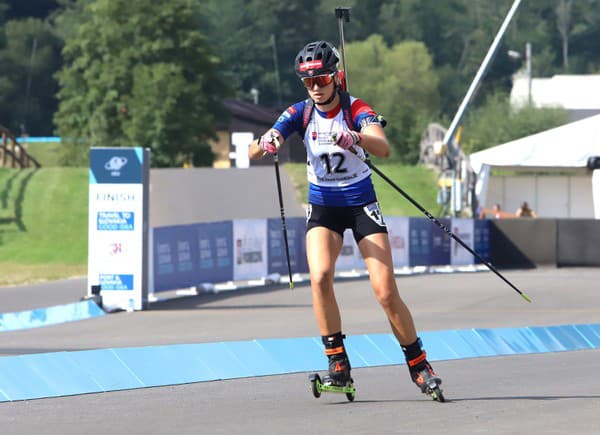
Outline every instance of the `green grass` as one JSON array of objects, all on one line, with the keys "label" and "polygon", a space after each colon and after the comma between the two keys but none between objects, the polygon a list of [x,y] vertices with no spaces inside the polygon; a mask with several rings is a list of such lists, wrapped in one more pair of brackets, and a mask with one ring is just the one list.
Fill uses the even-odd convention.
[{"label": "green grass", "polygon": [[[378,164],[374,165],[407,194],[434,215],[437,214],[439,206],[436,202],[437,190],[436,186],[437,176],[431,169],[419,166],[404,166],[397,164]],[[424,216],[421,212],[377,174],[373,174],[373,180],[377,194],[378,200],[385,216]],[[299,200],[303,203],[307,203],[306,165],[298,163],[286,163],[285,168],[289,173],[297,192]]]},{"label": "green grass", "polygon": [[59,159],[61,143],[57,142],[35,142],[27,144],[27,151],[32,156],[41,164],[42,168],[55,167],[61,166],[60,165]]},{"label": "green grass", "polygon": [[81,275],[87,262],[87,238],[88,168],[44,168],[37,170],[0,169],[0,285],[37,281],[44,277],[60,278],[77,275]]}]

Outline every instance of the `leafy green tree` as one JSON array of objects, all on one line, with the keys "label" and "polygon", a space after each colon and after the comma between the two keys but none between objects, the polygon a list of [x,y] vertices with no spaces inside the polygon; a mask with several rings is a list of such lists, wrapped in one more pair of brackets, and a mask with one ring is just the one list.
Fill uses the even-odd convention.
[{"label": "leafy green tree", "polygon": [[508,96],[501,93],[496,93],[487,98],[484,105],[468,113],[465,119],[461,142],[463,151],[468,154],[549,129],[566,123],[568,119],[566,111],[560,108],[537,108],[533,106],[526,106],[518,108],[511,108]]},{"label": "leafy green tree", "polygon": [[58,86],[52,75],[60,68],[60,51],[62,44],[48,24],[37,18],[27,18],[7,21],[1,31],[3,44],[0,49],[0,122],[17,134],[26,133],[33,135],[50,135],[53,131],[52,117],[57,105],[55,95]]},{"label": "leafy green tree", "polygon": [[[199,30],[202,26],[198,2],[194,0],[172,0],[168,2],[117,0],[95,0],[85,4],[78,17],[78,25],[66,32],[68,36],[63,53],[65,65],[57,75],[61,88],[58,94],[60,104],[54,120],[65,143],[64,164],[79,165],[87,163],[88,148],[94,146],[142,146],[152,148],[152,166],[179,166],[191,160],[196,165],[209,165],[214,160],[207,140],[215,137],[214,124],[217,117],[226,115],[221,100],[226,96],[227,88],[220,73],[221,65],[206,37]],[[73,24],[72,16],[64,22]]]},{"label": "leafy green tree", "polygon": [[386,132],[395,149],[394,158],[404,163],[416,163],[419,155],[419,138],[429,119],[437,112],[439,105],[438,80],[432,68],[432,59],[423,43],[411,41],[401,42],[389,48],[381,36],[373,35],[364,41],[349,43],[346,48],[348,55],[348,68],[351,73],[352,94],[365,100],[388,121]]},{"label": "leafy green tree", "polygon": [[[228,81],[236,91],[236,97],[250,100],[251,88],[259,91],[259,104],[269,106],[284,106],[295,100],[305,97],[305,93],[294,72],[294,60],[297,53],[306,43],[323,37],[316,29],[316,8],[319,2],[315,0],[306,0],[302,2],[283,2],[279,0],[207,0],[203,7],[204,14],[210,24],[208,28],[212,43],[223,57],[224,70]],[[336,26],[335,18],[332,10],[331,15],[331,26]]]}]

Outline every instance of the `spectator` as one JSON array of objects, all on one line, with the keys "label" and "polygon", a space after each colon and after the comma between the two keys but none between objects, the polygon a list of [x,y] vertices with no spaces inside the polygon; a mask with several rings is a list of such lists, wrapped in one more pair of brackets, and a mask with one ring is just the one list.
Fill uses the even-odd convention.
[{"label": "spectator", "polygon": [[515,213],[517,217],[529,217],[534,218],[536,217],[536,213],[529,207],[527,202],[525,201],[524,201]]},{"label": "spectator", "polygon": [[495,203],[493,207],[493,212],[494,216],[496,219],[500,219],[502,218],[502,214],[501,207],[499,203]]}]

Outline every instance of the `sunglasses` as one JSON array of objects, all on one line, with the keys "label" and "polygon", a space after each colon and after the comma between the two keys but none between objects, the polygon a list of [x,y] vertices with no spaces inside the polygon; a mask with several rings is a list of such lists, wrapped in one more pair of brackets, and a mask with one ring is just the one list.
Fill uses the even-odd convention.
[{"label": "sunglasses", "polygon": [[328,75],[323,75],[312,77],[306,77],[301,79],[303,83],[306,88],[313,88],[315,84],[319,87],[323,87],[328,85],[334,81],[335,72]]}]

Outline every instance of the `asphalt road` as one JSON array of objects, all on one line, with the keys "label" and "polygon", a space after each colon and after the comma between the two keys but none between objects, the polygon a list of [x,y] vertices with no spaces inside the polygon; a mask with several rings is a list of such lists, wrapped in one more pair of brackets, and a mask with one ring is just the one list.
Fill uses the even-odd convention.
[{"label": "asphalt road", "polygon": [[[176,434],[328,434],[481,433],[504,434],[538,433],[575,434],[600,434],[600,383],[593,370],[600,365],[600,349],[585,351],[482,358],[435,362],[434,367],[443,378],[447,404],[434,403],[412,386],[405,366],[391,366],[353,370],[357,391],[356,402],[348,403],[343,395],[323,395],[319,400],[312,398],[306,373],[262,377],[7,403],[0,403],[0,423],[3,433],[16,434],[115,433]],[[293,292],[283,286],[175,299],[153,304],[148,312],[118,313],[84,321],[0,334],[0,356],[55,351],[285,337],[318,336],[311,309],[309,287],[301,284]],[[549,269],[502,272],[534,300],[530,305],[492,273],[429,275],[397,278],[402,295],[412,311],[419,331],[593,323],[600,322],[600,269]],[[366,279],[338,281],[336,290],[343,313],[345,334],[390,332]],[[77,301],[86,290],[82,279],[24,287],[0,288],[1,312],[38,307],[40,299],[47,305]]]}]

